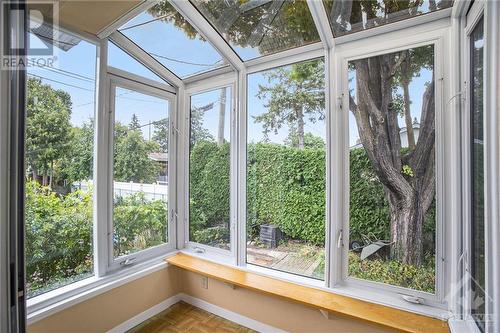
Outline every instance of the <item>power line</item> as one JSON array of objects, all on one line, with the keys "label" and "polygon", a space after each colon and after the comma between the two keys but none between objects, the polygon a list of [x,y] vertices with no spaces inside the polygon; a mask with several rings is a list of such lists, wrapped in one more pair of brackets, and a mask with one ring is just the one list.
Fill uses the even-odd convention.
[{"label": "power line", "polygon": [[185,64],[198,66],[209,67],[213,67],[217,65],[222,62],[222,60],[218,60],[217,62],[210,64],[206,64],[190,62],[171,58],[154,53],[150,52],[147,52],[152,55],[169,61]]},{"label": "power line", "polygon": [[61,75],[65,75],[72,78],[77,79],[88,82],[92,82],[93,83],[95,81],[94,78],[88,77],[74,72],[68,71],[62,69],[45,66],[39,65],[35,65],[39,68],[47,70]]},{"label": "power line", "polygon": [[77,89],[86,90],[84,91],[94,92],[94,90],[93,90],[78,86],[67,83],[52,79],[42,76],[30,73],[26,74],[29,76],[30,76],[45,80],[54,82],[60,84],[72,87]]}]

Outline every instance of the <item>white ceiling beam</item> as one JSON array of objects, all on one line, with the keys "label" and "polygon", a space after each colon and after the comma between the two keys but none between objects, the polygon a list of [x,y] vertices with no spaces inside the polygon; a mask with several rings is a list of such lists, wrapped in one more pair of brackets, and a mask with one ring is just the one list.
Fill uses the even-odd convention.
[{"label": "white ceiling beam", "polygon": [[201,35],[209,41],[212,45],[233,67],[239,71],[244,69],[245,65],[241,59],[223,38],[217,31],[197,9],[190,1],[182,0],[169,0],[174,7]]},{"label": "white ceiling beam", "polygon": [[246,62],[246,73],[253,73],[273,68],[287,65],[321,57],[324,57],[325,53],[325,48],[323,42],[316,42],[318,43],[304,45],[299,47],[293,48],[280,52],[256,58]]},{"label": "white ceiling beam", "polygon": [[161,63],[148,53],[121,33],[119,31],[115,31],[108,37],[111,41],[149,69],[166,81],[177,87],[184,87],[183,81],[175,74],[167,68],[161,64]]},{"label": "white ceiling beam", "polygon": [[332,48],[334,45],[334,37],[331,28],[328,16],[324,7],[323,1],[315,0],[307,0],[308,6],[317,30],[321,40],[325,47],[326,48]]},{"label": "white ceiling beam", "polygon": [[213,77],[219,76],[221,75],[233,73],[236,74],[236,72],[231,66],[227,65],[228,66],[221,67],[205,72],[200,73],[183,78],[183,81],[186,86],[193,83],[209,79]]}]

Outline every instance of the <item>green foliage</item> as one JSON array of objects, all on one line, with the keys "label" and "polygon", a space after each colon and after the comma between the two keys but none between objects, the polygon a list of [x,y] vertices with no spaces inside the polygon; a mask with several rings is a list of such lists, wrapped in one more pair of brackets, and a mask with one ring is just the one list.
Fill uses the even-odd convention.
[{"label": "green foliage", "polygon": [[161,152],[167,153],[168,152],[168,148],[169,126],[169,120],[170,119],[167,118],[160,120],[153,123],[154,128],[154,132],[152,138],[159,146],[161,148]]},{"label": "green foliage", "polygon": [[350,230],[350,238],[353,240],[361,240],[363,235],[373,234],[377,239],[390,239],[390,211],[385,196],[383,187],[374,172],[370,161],[363,148],[358,148],[350,150]]},{"label": "green foliage", "polygon": [[115,124],[115,145],[114,176],[116,181],[154,183],[159,172],[160,165],[148,157],[149,153],[160,151],[160,147],[156,142],[145,140],[140,130],[128,130],[123,125]]},{"label": "green foliage", "polygon": [[199,230],[194,230],[192,234],[192,240],[199,243],[211,246],[213,246],[225,249],[230,249],[230,241],[229,243],[230,235],[229,228],[226,226],[214,226],[216,227],[211,227]]},{"label": "green foliage", "polygon": [[81,127],[72,127],[72,141],[69,153],[62,161],[60,170],[56,170],[55,176],[58,181],[65,180],[69,184],[79,181],[92,179],[93,163],[94,120],[90,118],[88,122],[83,123]]},{"label": "green foliage", "polygon": [[52,174],[55,167],[55,163],[68,153],[71,141],[71,126],[70,122],[71,110],[71,103],[69,95],[63,91],[53,89],[50,85],[44,84],[39,79],[31,78],[27,82],[28,87],[27,108],[26,137],[26,156],[28,167],[34,178],[43,175],[45,183],[48,184],[47,177]]},{"label": "green foliage", "polygon": [[[220,243],[224,242],[229,243],[229,233],[220,232],[221,228],[229,230],[230,208],[230,147],[229,143],[225,143],[219,146],[214,142],[208,141],[200,141],[191,149],[190,158],[190,235],[192,240],[206,244],[207,241]],[[211,240],[206,236],[216,233],[216,238]],[[205,228],[215,228],[210,231]]]},{"label": "green foliage", "polygon": [[136,193],[115,199],[113,214],[114,232],[114,250],[115,256],[119,256],[157,245],[166,242],[168,213],[167,203],[161,200],[147,200],[143,192]]},{"label": "green foliage", "polygon": [[[312,149],[325,149],[326,146],[324,140],[319,136],[317,136],[307,131],[304,136],[304,147]],[[292,147],[299,148],[299,143],[298,145],[299,140],[297,132],[294,126],[290,128],[289,133],[287,137],[284,142],[285,145]]]},{"label": "green foliage", "polygon": [[132,116],[131,121],[129,125],[129,129],[134,130],[139,130],[141,126],[141,125],[138,118],[136,114],[134,113]]},{"label": "green foliage", "polygon": [[349,275],[357,278],[389,284],[431,293],[435,293],[435,265],[433,260],[428,260],[424,266],[420,267],[402,264],[401,262],[394,260],[390,260],[386,261],[379,259],[361,260],[358,254],[349,253],[349,268],[348,266]]},{"label": "green foliage", "polygon": [[324,89],[324,62],[321,60],[314,60],[277,68],[267,72],[263,75],[267,78],[268,85],[259,85],[259,91],[257,97],[265,101],[264,105],[267,111],[255,117],[255,123],[262,123],[265,136],[271,132],[277,133],[280,128],[285,125],[295,129],[297,136],[304,135],[304,130],[303,125],[306,118],[313,123],[324,118],[324,108],[325,104]]},{"label": "green foliage", "polygon": [[250,236],[256,236],[259,231],[259,225],[268,223],[278,225],[283,232],[291,238],[304,240],[317,245],[324,244],[325,234],[325,151],[318,149],[300,149],[279,145],[258,143],[248,146],[247,183],[247,225]]},{"label": "green foliage", "polygon": [[409,177],[414,177],[414,173],[412,168],[408,165],[403,165],[402,170],[402,174],[403,174]]},{"label": "green foliage", "polygon": [[[92,191],[82,191],[78,190],[63,196],[58,194],[34,181],[26,181],[26,208],[25,212],[26,228],[26,272],[28,289],[30,297],[82,278],[92,274],[93,261],[92,248]],[[166,240],[167,216],[167,204],[160,200],[146,200],[143,194],[139,193],[117,200],[114,209],[115,237],[115,250],[120,254],[130,253],[138,249],[160,244]]]},{"label": "green foliage", "polygon": [[[249,2],[245,0],[231,1],[210,0],[208,1],[196,1],[195,4],[200,12],[214,24],[218,31],[234,46],[258,48],[260,54],[269,54],[319,40],[318,32],[314,27],[314,22],[306,1],[286,1],[282,4],[264,3],[249,10],[244,8]],[[197,38],[203,40],[203,38],[183,16],[175,10],[168,1],[161,1],[147,11],[155,17],[171,23],[185,33],[188,38],[193,39]],[[267,21],[269,17],[273,17],[272,21]],[[275,12],[276,16],[271,13]]]},{"label": "green foliage", "polygon": [[190,147],[193,147],[197,142],[204,141],[214,141],[214,138],[208,129],[204,128],[203,123],[203,114],[206,110],[203,108],[199,108],[192,106],[190,112]]},{"label": "green foliage", "polygon": [[[247,186],[247,227],[250,239],[258,236],[260,224],[269,223],[277,225],[287,236],[318,245],[324,244],[325,231],[325,149],[299,149],[286,146],[262,143],[248,145]],[[229,160],[229,143],[219,146],[214,142],[203,141],[196,144],[191,150],[190,165],[190,238],[198,242],[207,241],[212,231],[202,232],[207,228],[229,226],[230,201]],[[365,235],[372,234],[379,239],[390,239],[390,212],[383,188],[373,171],[364,149],[351,149],[350,154],[350,177],[351,181],[350,200],[350,238],[359,240]],[[430,252],[434,243],[435,211],[434,205],[427,214],[424,229],[425,243]]]},{"label": "green foliage", "polygon": [[26,268],[27,284],[31,295],[39,293],[49,286],[71,278],[77,275],[87,275],[92,272],[92,192],[75,191],[64,197],[59,196],[47,187],[43,187],[34,181],[27,181],[26,186],[26,206],[25,210],[26,222],[26,243],[25,247],[27,264]]}]

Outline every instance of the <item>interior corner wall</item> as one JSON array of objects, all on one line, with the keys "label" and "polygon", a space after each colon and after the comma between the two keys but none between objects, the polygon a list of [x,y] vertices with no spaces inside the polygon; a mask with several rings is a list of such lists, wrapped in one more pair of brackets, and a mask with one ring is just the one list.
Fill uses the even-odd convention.
[{"label": "interior corner wall", "polygon": [[179,271],[176,267],[170,266],[94,297],[77,304],[34,323],[28,327],[28,333],[103,333],[115,327],[171,297],[176,295],[180,292],[178,275]]},{"label": "interior corner wall", "polygon": [[320,333],[324,332],[335,333],[380,333],[393,331],[351,319],[333,316],[328,320],[316,309],[272,296],[241,288],[233,288],[227,284],[209,278],[207,290],[202,287],[201,275],[170,266],[94,297],[77,304],[36,322],[28,327],[28,333],[105,333],[139,314],[178,294],[187,295],[270,326],[289,332],[308,333]]},{"label": "interior corner wall", "polygon": [[288,332],[307,333],[320,333],[324,332],[335,333],[370,333],[393,332],[393,331],[351,319],[333,316],[329,319],[325,318],[318,310],[310,307],[253,291],[237,287],[233,289],[230,285],[209,278],[208,289],[202,288],[201,275],[180,269],[179,276],[180,287],[184,294],[194,297],[233,312],[271,326]]}]

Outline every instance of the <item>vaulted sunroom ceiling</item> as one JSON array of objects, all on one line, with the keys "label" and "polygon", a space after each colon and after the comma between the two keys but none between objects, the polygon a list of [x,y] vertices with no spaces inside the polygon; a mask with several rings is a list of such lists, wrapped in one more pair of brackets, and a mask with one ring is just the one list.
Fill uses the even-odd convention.
[{"label": "vaulted sunroom ceiling", "polygon": [[237,62],[242,67],[258,58],[307,45],[315,44],[319,47],[327,43],[325,33],[332,39],[383,26],[389,26],[393,23],[438,11],[451,8],[453,0],[365,0],[355,1],[333,0],[162,0],[155,2],[144,2],[139,6],[144,10],[121,26],[118,31],[146,52],[181,79],[233,65]]}]

